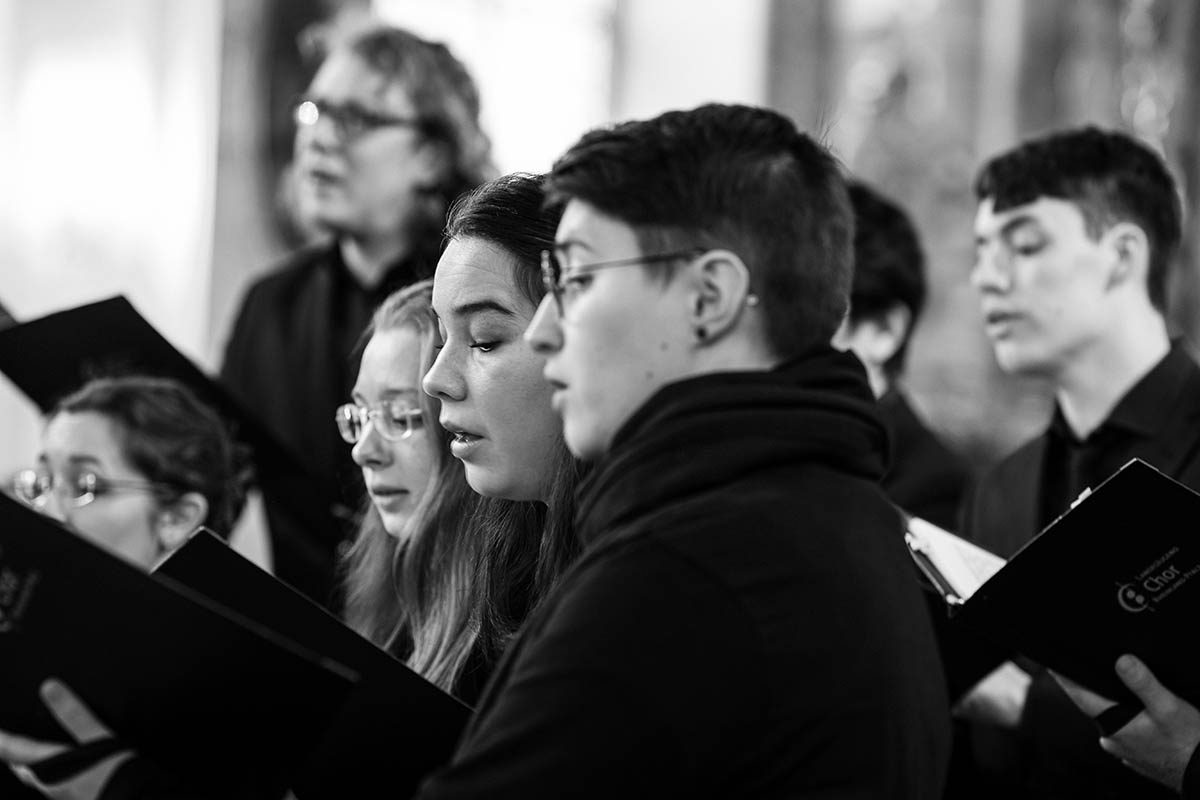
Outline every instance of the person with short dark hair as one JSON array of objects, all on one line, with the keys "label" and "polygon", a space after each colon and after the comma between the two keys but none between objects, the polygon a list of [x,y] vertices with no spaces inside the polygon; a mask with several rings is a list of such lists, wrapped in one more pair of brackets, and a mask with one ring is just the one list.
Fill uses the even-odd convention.
[{"label": "person with short dark hair", "polygon": [[828,345],[846,307],[850,283],[852,218],[839,167],[828,151],[776,112],[744,106],[709,105],[589,132],[555,163],[548,180],[551,200],[566,203],[553,248],[542,255],[548,292],[525,337],[546,359],[545,371],[570,450],[595,465],[579,496],[578,531],[587,549],[505,655],[450,765],[429,779],[419,797],[937,797],[945,775],[949,719],[935,644],[903,542],[899,516],[880,488],[886,436],[860,363]]},{"label": "person with short dark hair", "polygon": [[172,379],[132,375],[93,379],[57,403],[46,416],[37,467],[19,472],[13,481],[16,496],[115,553],[148,570],[203,526],[227,538],[245,497],[237,452],[223,420],[186,387]]},{"label": "person with short dark hair", "polygon": [[[1053,390],[1055,406],[1046,430],[989,469],[978,484],[967,509],[965,534],[986,548],[1007,558],[1062,513],[1084,489],[1096,486],[1135,456],[1191,487],[1200,489],[1200,371],[1185,340],[1172,334],[1165,315],[1168,281],[1181,237],[1180,198],[1173,178],[1159,155],[1130,135],[1089,126],[1051,133],[1027,141],[987,162],[977,176],[976,260],[970,279],[980,294],[984,325],[1000,367],[1008,373],[1045,379]],[[1023,660],[1005,663],[966,694],[958,708],[993,740],[990,747],[976,744],[997,786],[1039,797],[1157,797],[1165,790],[1128,770],[1099,748],[1096,725],[1073,705],[1046,671]]]},{"label": "person with short dark hair", "polygon": [[902,207],[863,181],[851,180],[848,191],[855,217],[854,272],[849,311],[833,340],[836,347],[852,350],[862,361],[891,439],[890,462],[882,484],[893,501],[907,512],[950,530],[957,529],[962,499],[972,477],[968,463],[931,430],[913,406],[902,384],[910,342],[926,300],[925,256],[916,227]]}]

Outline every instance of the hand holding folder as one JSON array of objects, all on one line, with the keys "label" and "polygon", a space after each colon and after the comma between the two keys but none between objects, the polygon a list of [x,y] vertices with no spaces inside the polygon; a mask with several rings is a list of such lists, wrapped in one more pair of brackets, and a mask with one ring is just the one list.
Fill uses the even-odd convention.
[{"label": "hand holding folder", "polygon": [[[1200,615],[1200,494],[1135,458],[1075,504],[977,587],[952,587],[950,593],[962,602],[950,602],[950,627],[992,642],[1000,650],[1020,654],[1135,712],[1142,707],[1136,695],[1114,674],[1112,666],[1122,653],[1137,653],[1172,690],[1193,705],[1200,703],[1200,648],[1195,647],[1195,621]],[[939,568],[939,580],[954,585],[956,572]]]},{"label": "hand holding folder", "polygon": [[[1181,793],[1190,761],[1198,757],[1200,746],[1200,710],[1180,698],[1164,687],[1144,664],[1134,656],[1124,655],[1117,662],[1115,669],[1122,682],[1137,696],[1144,710],[1127,723],[1106,733],[1099,743],[1105,751],[1120,759],[1136,771],[1176,791]],[[1094,718],[1100,718],[1117,705],[1061,676],[1055,675],[1060,684],[1080,709]]]}]

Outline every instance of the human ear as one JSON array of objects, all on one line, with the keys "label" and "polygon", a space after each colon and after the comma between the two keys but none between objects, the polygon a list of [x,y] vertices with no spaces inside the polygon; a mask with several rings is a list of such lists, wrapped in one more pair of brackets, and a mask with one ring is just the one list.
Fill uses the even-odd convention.
[{"label": "human ear", "polygon": [[703,343],[721,338],[736,326],[743,310],[751,301],[749,270],[739,256],[728,250],[716,249],[707,252],[695,259],[688,267],[689,321],[698,342]]},{"label": "human ear", "polygon": [[208,514],[208,503],[205,497],[197,492],[188,492],[158,512],[155,518],[155,534],[158,542],[163,551],[170,552],[182,545],[196,529],[202,525]]},{"label": "human ear", "polygon": [[912,315],[909,309],[901,303],[897,303],[885,310],[868,316],[851,326],[844,340],[862,360],[881,367],[900,350],[908,336],[912,319]]},{"label": "human ear", "polygon": [[1127,222],[1121,222],[1112,226],[1104,235],[1104,240],[1109,247],[1113,256],[1106,285],[1111,288],[1127,283],[1132,279],[1144,281],[1147,273],[1150,257],[1150,242],[1145,232],[1140,226]]}]

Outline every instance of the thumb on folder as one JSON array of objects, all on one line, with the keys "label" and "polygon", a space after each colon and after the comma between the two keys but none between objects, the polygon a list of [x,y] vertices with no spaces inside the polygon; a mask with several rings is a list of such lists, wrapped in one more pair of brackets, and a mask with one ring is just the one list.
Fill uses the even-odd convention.
[{"label": "thumb on folder", "polygon": [[76,746],[38,741],[0,731],[0,757],[22,781],[55,800],[93,800],[100,796],[115,770],[134,754],[123,748],[110,731],[65,684],[50,678],[40,688],[41,697],[53,715],[75,740]]},{"label": "thumb on folder", "polygon": [[[1178,792],[1182,789],[1185,772],[1200,743],[1200,711],[1162,685],[1143,661],[1127,653],[1117,660],[1115,670],[1119,678],[1140,700],[1145,708],[1121,728],[1100,739],[1100,746],[1134,770]],[[1084,688],[1060,675],[1052,673],[1064,690],[1081,710],[1094,718],[1116,705],[1111,700]]]}]

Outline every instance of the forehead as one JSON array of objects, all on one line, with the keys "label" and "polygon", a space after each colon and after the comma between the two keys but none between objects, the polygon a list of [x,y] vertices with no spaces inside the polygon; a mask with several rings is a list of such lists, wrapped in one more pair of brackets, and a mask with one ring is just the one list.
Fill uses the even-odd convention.
[{"label": "forehead", "polygon": [[556,233],[556,248],[567,253],[577,251],[581,254],[603,255],[613,257],[639,255],[640,248],[633,228],[626,223],[604,212],[583,200],[571,199],[566,206]]},{"label": "forehead", "polygon": [[1072,233],[1085,231],[1086,222],[1081,211],[1075,203],[1058,198],[1040,197],[1033,202],[1008,208],[998,212],[994,209],[994,198],[984,198],[978,207],[974,225],[976,235],[981,238],[991,238],[1026,225],[1031,225],[1055,233]]},{"label": "forehead", "polygon": [[308,93],[321,99],[343,103],[353,100],[364,106],[375,108],[382,106],[392,108],[409,109],[412,104],[406,89],[401,81],[386,76],[373,69],[361,58],[352,52],[344,50],[337,50],[330,54],[322,63],[309,86]]},{"label": "forehead", "polygon": [[397,328],[385,329],[374,334],[364,348],[355,389],[359,391],[366,387],[382,386],[395,391],[408,389],[415,390],[419,384],[421,361],[421,338],[416,328],[409,324]]},{"label": "forehead", "polygon": [[124,436],[118,425],[107,416],[94,412],[86,411],[77,413],[65,412],[55,415],[47,424],[44,430],[42,440],[43,449],[47,455],[55,455],[65,458],[87,456],[109,465],[124,465]]},{"label": "forehead", "polygon": [[516,284],[516,270],[521,268],[515,256],[502,247],[484,239],[469,236],[454,239],[449,242],[436,268],[433,290],[433,305],[435,313],[444,322],[491,311],[502,314],[504,309],[527,321],[532,318],[535,307]]}]

